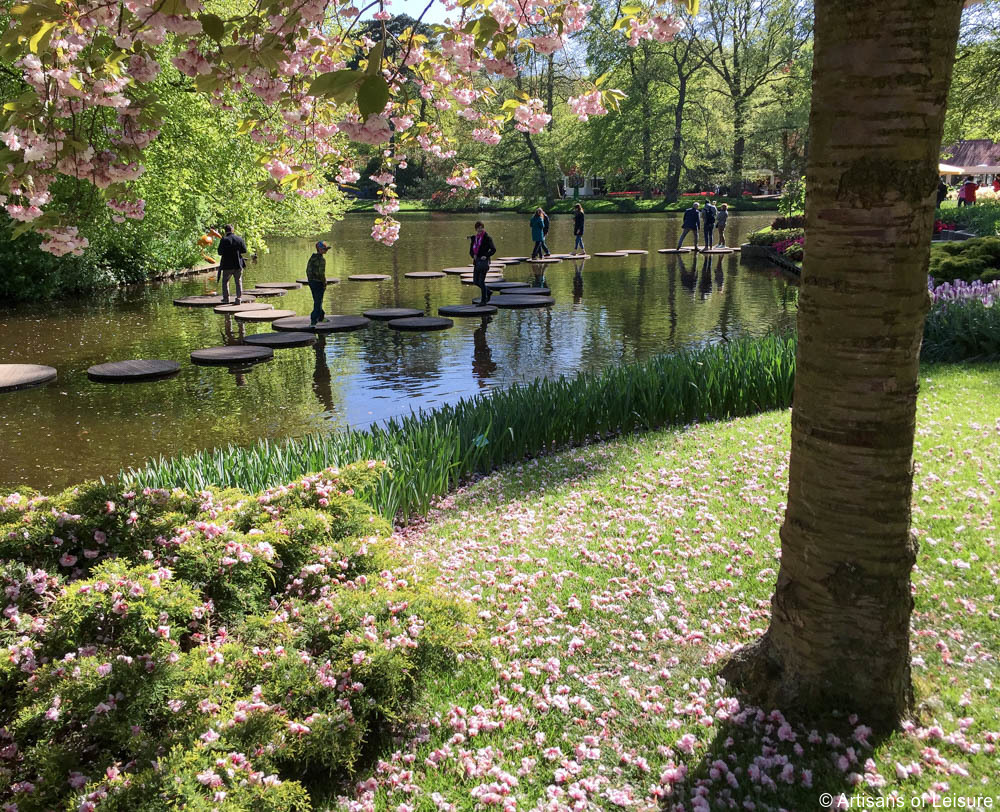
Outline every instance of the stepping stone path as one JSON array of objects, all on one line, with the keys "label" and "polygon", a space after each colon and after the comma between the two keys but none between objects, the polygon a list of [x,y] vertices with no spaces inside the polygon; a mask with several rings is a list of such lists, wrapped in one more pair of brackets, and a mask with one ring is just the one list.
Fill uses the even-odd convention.
[{"label": "stepping stone path", "polygon": [[243,311],[233,314],[237,321],[254,322],[266,322],[293,316],[297,315],[294,310],[272,309],[264,311]]},{"label": "stepping stone path", "polygon": [[534,259],[529,261],[532,263],[539,264],[552,264],[557,263],[563,261],[561,257],[552,256]]},{"label": "stepping stone path", "polygon": [[366,318],[375,320],[386,321],[397,319],[416,317],[423,316],[423,311],[418,309],[406,308],[381,308],[366,310],[363,314]]},{"label": "stepping stone path", "polygon": [[442,316],[463,317],[483,317],[497,313],[497,307],[489,304],[485,305],[458,305],[443,306],[438,309],[438,314]]},{"label": "stepping stone path", "polygon": [[[328,286],[334,284],[338,284],[341,280],[338,278],[326,278],[326,285]],[[304,286],[308,285],[308,279],[296,279],[297,282]]]},{"label": "stepping stone path", "polygon": [[[503,275],[495,274],[497,275],[487,275],[484,281],[487,283],[502,282],[506,280]],[[466,277],[462,276],[460,282],[464,285],[471,285],[475,284],[472,277]]]},{"label": "stepping stone path", "polygon": [[629,255],[623,252],[613,251],[615,252],[595,252],[592,256],[599,257],[625,257]]},{"label": "stepping stone path", "polygon": [[[188,307],[213,307],[229,303],[224,301],[220,295],[197,295],[172,300],[175,306]],[[244,302],[254,302],[254,297],[245,294],[240,300]]]},{"label": "stepping stone path", "polygon": [[702,249],[699,253],[706,254],[725,254],[734,253],[733,249],[727,248],[714,248],[710,249]]},{"label": "stepping stone path", "polygon": [[644,255],[648,254],[648,250],[634,249],[618,249],[615,253],[620,253],[628,255]]},{"label": "stepping stone path", "polygon": [[670,254],[689,253],[695,250],[692,248],[688,248],[684,247],[679,249],[670,248],[664,249],[658,249],[658,253],[665,254]]},{"label": "stepping stone path", "polygon": [[255,288],[243,293],[256,297],[273,297],[285,295],[287,291],[283,289],[273,288]]},{"label": "stepping stone path", "polygon": [[391,279],[390,275],[374,274],[359,274],[355,275],[352,275],[347,278],[351,281],[383,281]]},{"label": "stepping stone path", "polygon": [[410,272],[403,274],[407,278],[424,279],[439,278],[446,277],[445,273],[437,271],[418,271],[416,272]]},{"label": "stepping stone path", "polygon": [[510,309],[517,309],[541,307],[546,307],[554,305],[555,299],[550,296],[538,295],[539,296],[511,294],[506,294],[500,296],[493,300],[499,308]]},{"label": "stepping stone path", "polygon": [[507,262],[514,263],[528,260],[530,258],[526,256],[521,256],[519,257],[495,257],[493,261],[502,262]]},{"label": "stepping stone path", "polygon": [[506,289],[500,292],[503,296],[520,295],[534,295],[551,296],[551,289],[547,287],[530,287],[521,287],[510,289]]},{"label": "stepping stone path", "polygon": [[313,344],[316,340],[316,335],[311,332],[278,332],[264,333],[246,336],[242,343],[255,346],[270,347],[275,349],[298,347]]},{"label": "stepping stone path", "polygon": [[231,314],[239,312],[248,311],[270,310],[274,306],[266,303],[248,302],[248,303],[221,305],[214,308],[214,312],[221,314]]},{"label": "stepping stone path", "polygon": [[191,353],[191,361],[196,364],[222,366],[231,366],[255,363],[273,358],[273,350],[269,348],[244,345],[236,345],[234,346],[220,346],[196,350]]},{"label": "stepping stone path", "polygon": [[57,370],[49,366],[32,364],[0,364],[0,392],[13,391],[43,384],[55,379],[57,375]]},{"label": "stepping stone path", "polygon": [[133,382],[153,380],[175,375],[180,369],[180,364],[174,361],[166,360],[124,360],[126,361],[110,362],[90,367],[87,371],[88,379],[99,382]]},{"label": "stepping stone path", "polygon": [[395,319],[388,322],[387,326],[392,329],[404,331],[434,331],[447,329],[453,327],[454,323],[451,319],[436,317],[427,317],[421,316]]},{"label": "stepping stone path", "polygon": [[360,329],[370,324],[370,320],[361,316],[345,315],[330,315],[314,326],[310,326],[310,318],[306,316],[298,316],[280,319],[272,323],[272,329],[280,331],[297,331],[323,333],[344,332]]},{"label": "stepping stone path", "polygon": [[528,283],[522,282],[509,282],[506,281],[502,282],[491,282],[486,284],[487,290],[494,291],[499,291],[511,288],[524,288],[528,287]]},{"label": "stepping stone path", "polygon": [[264,289],[271,288],[287,290],[294,290],[302,287],[301,283],[295,282],[260,282],[256,284],[256,288],[262,288]]}]

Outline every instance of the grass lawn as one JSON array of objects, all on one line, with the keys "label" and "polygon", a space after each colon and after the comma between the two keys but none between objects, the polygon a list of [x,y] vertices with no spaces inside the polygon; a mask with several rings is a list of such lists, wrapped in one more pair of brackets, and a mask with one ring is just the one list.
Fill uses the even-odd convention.
[{"label": "grass lawn", "polygon": [[921,547],[915,572],[912,650],[917,709],[906,730],[878,743],[848,707],[815,730],[769,709],[741,708],[714,676],[721,658],[765,631],[776,573],[787,476],[788,414],[784,412],[639,436],[546,456],[483,479],[447,497],[422,523],[398,530],[393,538],[410,564],[404,578],[436,580],[476,604],[488,650],[430,689],[414,721],[370,776],[364,776],[342,808],[404,810],[529,809],[827,809],[822,793],[870,795],[870,808],[931,808],[934,798],[993,796],[1000,791],[999,724],[995,684],[1000,681],[998,621],[997,496],[1000,468],[1000,366],[923,368],[919,405],[913,525]]}]

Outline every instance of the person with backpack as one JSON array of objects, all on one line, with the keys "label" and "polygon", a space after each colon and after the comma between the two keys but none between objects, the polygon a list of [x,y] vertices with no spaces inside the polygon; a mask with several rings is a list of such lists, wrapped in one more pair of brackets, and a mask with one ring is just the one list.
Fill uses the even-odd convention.
[{"label": "person with backpack", "polygon": [[322,240],[317,242],[315,246],[316,250],[307,262],[306,273],[307,282],[313,298],[313,309],[310,315],[310,326],[314,326],[325,319],[325,312],[323,306],[326,288],[325,266],[325,255],[330,246]]},{"label": "person with backpack", "polygon": [[230,277],[234,278],[235,288],[235,304],[241,304],[242,291],[241,276],[246,263],[243,256],[248,250],[243,238],[235,233],[232,225],[224,225],[224,234],[218,246],[218,253],[220,257],[219,268],[222,275],[222,304],[229,304],[229,281]]},{"label": "person with backpack", "polygon": [[702,213],[703,224],[704,250],[710,250],[713,246],[714,232],[718,211],[717,207],[712,202],[710,198],[706,203]]}]

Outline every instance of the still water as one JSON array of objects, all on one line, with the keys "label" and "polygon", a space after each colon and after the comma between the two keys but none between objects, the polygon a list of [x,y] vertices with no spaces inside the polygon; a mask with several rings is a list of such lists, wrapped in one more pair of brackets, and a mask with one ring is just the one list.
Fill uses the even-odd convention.
[{"label": "still water", "polygon": [[[376,321],[359,332],[331,334],[312,347],[276,350],[274,360],[240,371],[189,364],[190,350],[239,341],[243,334],[270,331],[269,323],[244,325],[207,308],[178,308],[172,299],[216,291],[215,273],[104,293],[88,298],[0,310],[0,363],[41,363],[58,368],[58,380],[40,388],[0,394],[0,487],[32,486],[46,491],[143,463],[149,458],[222,445],[356,426],[535,378],[568,375],[745,334],[759,335],[794,324],[796,289],[767,266],[741,264],[739,255],[696,258],[656,254],[656,249],[676,244],[680,219],[675,215],[590,215],[585,238],[588,250],[647,249],[648,255],[507,267],[507,280],[532,282],[538,267],[557,302],[551,309],[501,311],[490,320],[456,319],[452,330],[430,333],[399,333]],[[405,272],[468,264],[468,242],[475,216],[429,214],[404,216],[401,237],[392,249],[371,242],[369,216],[348,216],[325,237],[333,246],[327,255],[327,275],[344,281],[327,289],[327,314],[356,314],[373,307],[413,307],[435,316],[440,305],[470,302],[479,291],[453,276],[426,280],[404,278]],[[89,382],[85,372],[90,365],[133,357],[180,360],[181,374],[163,381],[122,385]],[[247,268],[244,283],[301,279],[313,244],[308,240],[273,240],[269,252]],[[528,217],[504,214],[484,217],[501,256],[530,254]],[[774,215],[730,216],[727,242],[737,245]],[[572,216],[555,216],[548,242],[553,252],[572,250]],[[306,287],[264,301],[305,315],[312,309]],[[348,274],[391,273],[390,282],[347,282]]]}]

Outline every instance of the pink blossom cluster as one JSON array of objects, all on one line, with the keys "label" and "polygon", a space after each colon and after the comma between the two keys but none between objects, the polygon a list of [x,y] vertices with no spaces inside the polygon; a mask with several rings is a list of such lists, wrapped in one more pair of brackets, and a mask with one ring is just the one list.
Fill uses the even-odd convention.
[{"label": "pink blossom cluster", "polygon": [[[125,217],[138,220],[142,220],[145,215],[145,201],[140,199],[136,201],[121,201],[113,198],[107,201],[107,206]],[[121,222],[122,220],[116,218],[116,222]]]},{"label": "pink blossom cluster", "polygon": [[363,123],[355,119],[348,119],[340,122],[340,130],[352,140],[367,144],[378,145],[390,140],[393,133],[388,121],[383,115],[371,115]]},{"label": "pink blossom cluster", "polygon": [[577,116],[580,121],[587,121],[591,115],[604,115],[608,112],[603,103],[601,91],[595,89],[594,91],[580,96],[568,98],[568,103],[573,113]]},{"label": "pink blossom cluster", "polygon": [[463,167],[457,169],[455,174],[449,177],[446,182],[449,185],[462,188],[469,190],[478,188],[479,181],[475,171],[472,167]]},{"label": "pink blossom cluster", "polygon": [[86,238],[80,236],[77,228],[72,226],[43,229],[41,233],[45,238],[41,245],[42,249],[56,256],[62,256],[69,254],[76,256],[81,256],[90,243]]},{"label": "pink blossom cluster", "polygon": [[387,246],[391,246],[398,240],[400,227],[399,222],[389,217],[381,217],[376,219],[373,225],[371,235],[373,239]]},{"label": "pink blossom cluster", "polygon": [[534,134],[542,131],[549,123],[552,117],[544,111],[544,104],[541,99],[533,98],[515,108],[514,113],[515,127],[520,131]]}]

